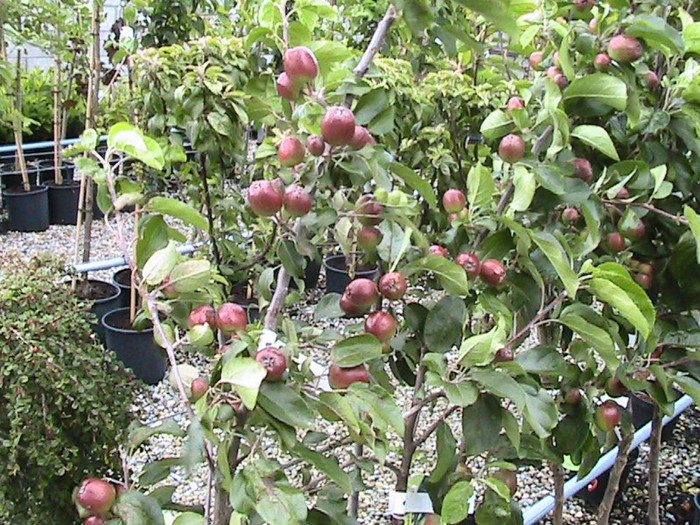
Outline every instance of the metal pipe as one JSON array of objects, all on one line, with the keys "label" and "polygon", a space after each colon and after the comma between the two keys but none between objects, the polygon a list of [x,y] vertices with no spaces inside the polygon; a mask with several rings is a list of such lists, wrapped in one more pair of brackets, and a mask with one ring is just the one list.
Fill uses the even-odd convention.
[{"label": "metal pipe", "polygon": [[[564,498],[569,499],[592,481],[611,468],[614,463],[618,453],[617,446],[602,456],[590,473],[579,480],[575,477],[565,482]],[[540,521],[554,508],[555,502],[554,497],[550,495],[545,497],[523,511],[523,525],[532,525]],[[685,395],[675,403],[673,416],[667,416],[663,418],[663,426],[693,404],[691,396]],[[651,433],[651,421],[636,431],[630,450],[634,449],[649,438]]]},{"label": "metal pipe", "polygon": [[[85,273],[113,268],[125,265],[126,263],[123,257],[114,257],[114,258],[91,261],[83,263],[75,264],[74,267],[75,271],[79,273]],[[177,251],[181,254],[189,254],[194,252],[199,247],[192,245],[183,245],[176,248]]]},{"label": "metal pipe", "polygon": [[[23,145],[23,151],[29,151],[43,149],[54,149],[54,141],[46,141],[44,142],[40,142],[30,143]],[[7,153],[16,153],[16,145],[2,145],[0,148],[0,154]],[[71,145],[80,141],[80,138],[74,138],[72,139],[65,139],[59,142],[63,146]],[[107,136],[105,135],[100,137],[100,141],[106,140]]]}]

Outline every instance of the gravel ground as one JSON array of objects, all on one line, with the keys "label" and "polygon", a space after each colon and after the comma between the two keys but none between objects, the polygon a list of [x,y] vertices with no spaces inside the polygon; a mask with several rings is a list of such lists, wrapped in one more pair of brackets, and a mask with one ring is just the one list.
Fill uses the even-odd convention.
[{"label": "gravel ground", "polygon": [[[687,504],[690,493],[700,487],[700,411],[693,407],[681,416],[670,441],[662,447],[661,478],[662,524],[686,524],[690,517]],[[28,257],[35,253],[49,251],[63,258],[67,263],[72,261],[75,239],[75,226],[52,226],[48,231],[40,233],[20,233],[0,231],[0,277],[11,269],[11,265],[17,256]],[[616,506],[610,524],[643,524],[646,516],[647,446],[643,445],[623,498]],[[133,407],[134,412],[141,421],[153,423],[159,420],[173,419],[184,426],[186,421],[177,397],[165,380],[158,385],[142,387]],[[382,515],[393,483],[393,473],[379,466],[373,474],[364,476],[365,483],[373,489],[360,493],[360,522],[368,524],[388,524],[389,520]],[[547,469],[521,468],[518,473],[519,487],[517,497],[523,509],[552,491],[551,477]],[[204,503],[204,490],[206,483],[206,473],[204,469],[189,473],[176,468],[166,482],[180,484],[174,500],[186,504]],[[148,462],[176,452],[183,440],[169,436],[157,436],[129,461],[136,473]],[[119,251],[104,223],[95,221],[93,225],[93,259],[119,256]],[[575,524],[595,524],[595,510],[577,498],[567,502],[565,510],[565,522]],[[313,306],[320,296],[317,292],[308,295],[302,303],[289,312],[292,317],[303,322],[311,322],[313,314]],[[188,354],[181,357],[205,370],[208,365],[207,361]],[[337,320],[323,324],[324,328],[332,328],[345,331],[350,323]],[[404,408],[408,406],[410,393],[404,389],[398,389],[397,400]],[[432,466],[431,452],[434,448],[434,440],[428,440],[426,461],[422,463],[428,471]],[[109,280],[114,270],[105,270],[91,276]],[[328,352],[317,352],[313,357],[322,362]],[[349,457],[351,449],[339,451],[339,458]],[[397,460],[396,454],[390,454],[389,459]],[[454,426],[458,429],[459,423],[455,417]],[[416,474],[421,466],[416,465]]]}]

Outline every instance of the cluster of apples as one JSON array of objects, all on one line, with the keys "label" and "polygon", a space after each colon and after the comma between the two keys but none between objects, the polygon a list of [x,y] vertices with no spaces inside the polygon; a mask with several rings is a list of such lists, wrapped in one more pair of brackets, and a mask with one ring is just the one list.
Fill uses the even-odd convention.
[{"label": "cluster of apples", "polygon": [[111,511],[118,495],[126,489],[124,485],[97,478],[86,478],[80,485],[72,495],[80,516],[83,520],[83,525],[104,525],[112,516]]},{"label": "cluster of apples", "polygon": [[[594,423],[601,431],[608,432],[612,431],[619,423],[621,418],[621,409],[619,404],[613,399],[607,399],[597,405],[594,417]],[[627,390],[618,378],[611,378],[607,383],[606,389],[607,393],[613,397],[619,397],[626,394]],[[564,395],[564,401],[571,406],[575,406],[581,403],[583,396],[581,389],[577,388],[572,388]]]}]

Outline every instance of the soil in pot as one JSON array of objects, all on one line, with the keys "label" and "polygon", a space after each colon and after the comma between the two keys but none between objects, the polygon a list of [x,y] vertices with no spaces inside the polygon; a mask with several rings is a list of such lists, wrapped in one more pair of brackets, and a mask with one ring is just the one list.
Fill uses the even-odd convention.
[{"label": "soil in pot", "polygon": [[81,300],[94,302],[89,311],[97,317],[97,322],[92,324],[93,329],[103,343],[105,343],[105,334],[104,329],[100,321],[105,314],[119,307],[119,302],[120,290],[113,284],[103,281],[90,279],[78,281],[76,289],[76,296]]},{"label": "soil in pot", "polygon": [[48,192],[48,188],[44,186],[32,186],[29,192],[24,191],[22,187],[9,189],[3,192],[8,212],[8,229],[14,231],[32,232],[33,231],[44,231],[48,229],[49,225]]},{"label": "soil in pot", "polygon": [[323,263],[326,273],[326,291],[329,293],[333,292],[342,294],[351,280],[358,278],[362,278],[375,279],[378,274],[378,266],[371,266],[361,265],[356,268],[353,279],[350,276],[347,269],[345,256],[341,254],[339,255],[330,255],[325,258]]},{"label": "soil in pot", "polygon": [[131,293],[130,289],[131,285],[131,270],[128,268],[124,268],[114,273],[112,279],[113,284],[120,290],[120,294],[117,308],[125,308],[130,306],[130,299]]},{"label": "soil in pot", "polygon": [[63,184],[58,185],[52,181],[44,184],[48,187],[49,211],[49,218],[50,224],[59,225],[75,225],[77,221],[78,208],[80,191],[80,183],[69,180],[65,180]]},{"label": "soil in pot", "polygon": [[132,369],[136,377],[148,384],[157,384],[163,379],[166,368],[166,360],[153,338],[153,331],[152,327],[142,330],[134,330],[131,325],[128,308],[120,308],[107,313],[101,318],[101,323],[105,332],[106,345],[108,349],[114,351],[121,362],[127,367]]}]

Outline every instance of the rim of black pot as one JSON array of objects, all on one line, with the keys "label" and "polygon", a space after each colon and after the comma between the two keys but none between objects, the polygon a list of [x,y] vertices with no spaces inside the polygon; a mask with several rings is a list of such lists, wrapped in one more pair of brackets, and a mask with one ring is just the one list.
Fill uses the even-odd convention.
[{"label": "rim of black pot", "polygon": [[48,187],[42,184],[43,185],[31,185],[29,192],[24,191],[23,186],[7,188],[3,191],[6,196],[29,196],[38,194],[43,193],[48,191]]},{"label": "rim of black pot", "polygon": [[80,188],[81,182],[73,179],[68,179],[64,178],[62,183],[57,185],[55,181],[47,181],[42,184],[52,189],[71,189]]},{"label": "rim of black pot", "polygon": [[115,327],[107,324],[107,319],[110,315],[114,315],[120,312],[124,311],[128,313],[130,309],[129,307],[125,307],[112,310],[104,314],[100,319],[100,323],[104,328],[108,328],[113,331],[118,333],[129,334],[136,334],[153,333],[153,326],[142,330],[128,329],[124,329]]},{"label": "rim of black pot", "polygon": [[[121,294],[121,290],[114,284],[110,282],[97,279],[88,279],[88,282],[93,283],[99,283],[107,285],[113,289],[113,294],[110,296],[101,299],[97,299],[91,300],[94,304],[102,304],[113,300],[117,298]],[[79,298],[80,301],[85,301],[89,299],[85,299]]]},{"label": "rim of black pot", "polygon": [[[347,273],[347,268],[334,266],[329,263],[332,261],[339,260],[343,260],[343,262],[346,258],[344,254],[336,254],[332,255],[327,255],[323,260],[323,264],[324,268],[343,273]],[[376,264],[372,269],[366,270],[356,270],[354,275],[370,275],[375,273],[378,271],[378,267]]]},{"label": "rim of black pot", "polygon": [[[131,269],[128,267],[115,271],[112,275],[112,282],[116,285],[122,287],[130,287],[130,284],[123,284],[116,281],[116,276],[122,274],[131,273]],[[131,278],[130,277],[129,282],[131,282]]]}]

